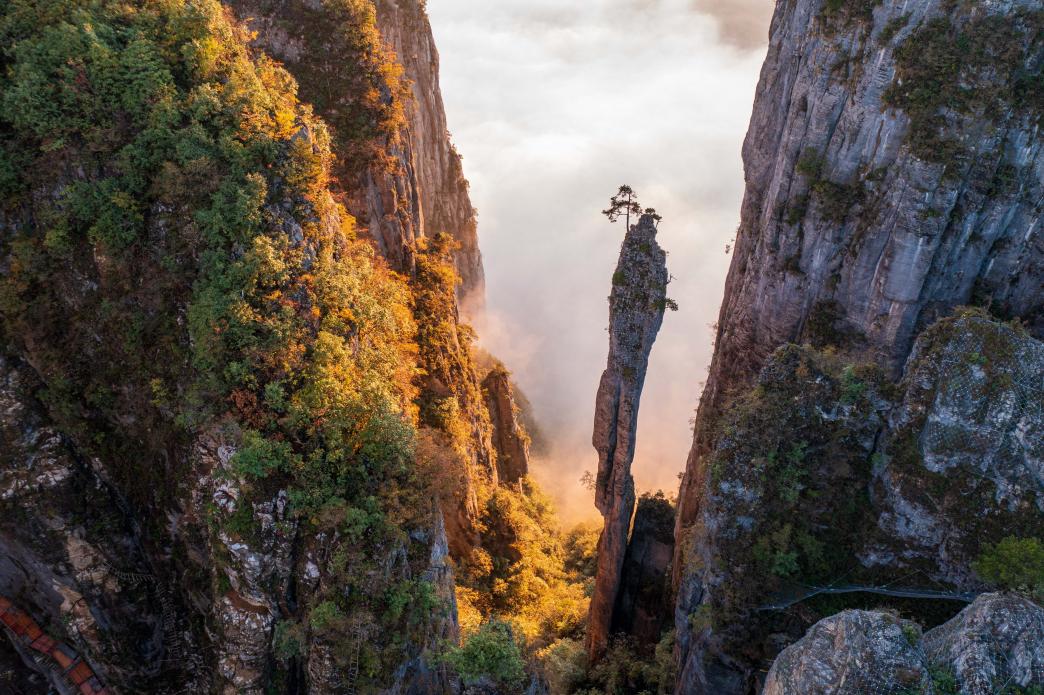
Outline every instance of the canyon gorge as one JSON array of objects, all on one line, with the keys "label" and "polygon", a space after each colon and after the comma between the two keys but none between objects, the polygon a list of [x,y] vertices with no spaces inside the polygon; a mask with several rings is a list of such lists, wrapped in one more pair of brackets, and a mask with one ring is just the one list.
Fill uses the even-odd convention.
[{"label": "canyon gorge", "polygon": [[[589,405],[564,419],[545,385],[576,391],[568,366],[522,364],[520,338],[499,331],[486,243],[443,101],[438,50],[425,0],[9,0],[0,14],[0,693],[547,695],[1039,694],[1044,691],[1044,144],[1044,12],[1038,0],[777,0],[742,154],[744,192],[704,387],[679,365],[707,347],[673,327],[693,319],[673,300],[720,304],[667,272],[669,250],[692,221],[637,208],[634,219],[606,228],[588,259],[563,246],[547,252],[598,291],[599,312],[557,288],[552,301],[607,324],[608,358],[598,386],[569,396]],[[639,426],[639,411],[683,428],[692,413],[656,402],[665,391],[646,377],[662,369],[697,406],[689,453],[648,474],[658,431]],[[669,5],[682,27],[713,10],[732,51],[759,45],[754,9]],[[584,490],[561,433],[577,420],[588,438],[581,464],[593,472]],[[482,177],[529,212],[543,205],[537,191]],[[687,169],[717,166],[681,137],[667,138]],[[669,91],[641,98],[640,110],[672,111]],[[594,167],[581,177],[600,190],[620,182]],[[539,6],[541,27],[577,10]],[[526,284],[568,282],[533,272],[517,257]],[[676,255],[670,270],[699,276],[691,255]],[[643,194],[674,200],[670,187],[642,186]],[[543,287],[519,301],[548,305]]]}]

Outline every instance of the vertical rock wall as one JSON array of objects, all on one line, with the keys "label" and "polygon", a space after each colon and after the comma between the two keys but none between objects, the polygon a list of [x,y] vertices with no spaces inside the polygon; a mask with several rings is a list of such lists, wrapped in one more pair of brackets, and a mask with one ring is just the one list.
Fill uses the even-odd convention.
[{"label": "vertical rock wall", "polygon": [[[772,351],[789,342],[806,342],[880,365],[896,378],[922,329],[961,304],[981,305],[1003,318],[1020,318],[1034,337],[1044,335],[1044,241],[1039,227],[1044,204],[1044,140],[1040,137],[1042,44],[1040,32],[1044,19],[1039,3],[1026,0],[983,3],[948,0],[885,0],[873,1],[779,0],[744,150],[746,185],[741,220],[719,320],[715,354],[698,413],[692,447],[680,491],[673,582],[678,598],[679,642],[683,663],[699,631],[688,625],[703,590],[687,569],[692,548],[712,546],[721,530],[706,525],[700,516],[710,501],[710,466],[722,413],[754,379]],[[714,673],[704,671],[678,688],[714,681]]]},{"label": "vertical rock wall", "polygon": [[500,367],[495,367],[483,380],[482,385],[493,428],[493,444],[497,454],[496,468],[499,482],[512,484],[517,482],[528,474],[529,452],[529,438],[522,425],[514,398],[509,372]]},{"label": "vertical rock wall", "polygon": [[607,367],[602,376],[597,394],[592,442],[599,456],[594,502],[605,521],[599,544],[595,591],[592,598],[587,629],[587,650],[593,661],[601,656],[607,647],[621,581],[621,574],[635,500],[634,482],[630,470],[635,451],[638,410],[650,352],[663,319],[668,279],[665,254],[656,241],[656,224],[652,216],[646,215],[625,234],[610,297],[610,347]]},{"label": "vertical rock wall", "polygon": [[894,371],[902,364],[918,332],[957,304],[979,303],[1004,316],[1020,316],[1038,337],[1044,333],[1044,238],[1039,227],[1044,204],[1044,143],[1039,135],[1041,54],[1039,3],[1026,0],[994,3],[948,2],[941,0],[886,0],[876,3],[833,3],[841,8],[832,12],[822,0],[779,1],[743,154],[747,189],[719,322],[716,352],[701,403],[694,444],[680,494],[679,533],[695,521],[702,478],[701,461],[708,450],[714,416],[731,389],[752,379],[768,355],[784,342],[805,340],[859,350]]},{"label": "vertical rock wall", "polygon": [[[412,273],[417,240],[445,231],[460,245],[454,257],[461,280],[459,297],[471,311],[482,310],[485,281],[478,244],[476,216],[458,155],[450,141],[438,79],[439,59],[423,4],[418,0],[380,0],[341,7],[333,2],[229,0],[227,4],[257,33],[256,44],[287,67],[299,82],[301,100],[311,103],[333,129],[338,165],[335,169],[348,208],[385,257],[400,271]],[[377,96],[369,104],[357,97],[368,90]],[[401,67],[401,75],[384,64]],[[367,35],[375,29],[380,36]]]},{"label": "vertical rock wall", "polygon": [[669,612],[669,581],[666,575],[671,562],[674,545],[673,531],[674,521],[674,510],[670,502],[661,494],[656,495],[642,495],[637,504],[633,526],[624,561],[620,593],[614,619],[613,630],[631,635],[641,644],[649,645],[658,642]]},{"label": "vertical rock wall", "polygon": [[419,0],[376,0],[378,28],[404,68],[413,99],[406,106],[407,125],[404,134],[404,160],[409,159],[411,195],[419,212],[416,221],[417,236],[432,235],[442,232],[450,234],[460,246],[455,257],[457,270],[461,278],[459,293],[464,314],[473,315],[484,306],[484,277],[481,254],[478,243],[476,212],[471,203],[459,155],[450,140],[439,82],[439,58],[423,3]]}]

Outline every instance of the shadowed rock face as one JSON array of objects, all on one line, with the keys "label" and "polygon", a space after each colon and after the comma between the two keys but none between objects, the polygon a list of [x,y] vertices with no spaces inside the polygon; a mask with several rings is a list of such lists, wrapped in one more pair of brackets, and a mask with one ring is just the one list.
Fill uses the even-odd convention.
[{"label": "shadowed rock face", "polygon": [[1024,688],[1044,686],[1044,609],[1027,598],[1008,594],[988,594],[979,597],[974,603],[950,621],[926,633],[923,643],[929,663],[946,665],[955,677],[961,693],[969,695],[989,695],[995,692],[997,683],[1006,683]]},{"label": "shadowed rock face", "polygon": [[[1039,99],[1042,15],[1038,3],[1027,0],[988,3],[900,0],[864,2],[778,1],[744,152],[746,187],[733,261],[728,275],[713,360],[695,424],[694,440],[679,493],[673,585],[677,594],[678,644],[683,660],[702,629],[690,627],[689,618],[706,597],[707,585],[692,577],[713,572],[698,556],[728,534],[713,524],[729,507],[715,507],[712,462],[720,443],[722,419],[780,345],[796,342],[834,348],[880,366],[888,377],[896,379],[923,330],[959,305],[988,305],[996,315],[1022,318],[1032,338],[1044,336],[1044,243],[1039,229],[1044,181]],[[884,500],[879,530],[868,532],[891,549],[869,548],[862,559],[879,568],[913,566],[950,581],[967,581],[970,539],[997,531],[987,517],[1028,518],[1027,500],[1040,488],[1039,457],[1023,432],[1036,432],[1006,415],[1014,389],[991,392],[972,378],[977,395],[963,407],[916,405],[918,424],[904,432],[899,423],[867,450],[887,448],[874,472],[874,499]],[[964,450],[900,438],[909,432],[921,436],[920,424],[933,443],[961,430],[974,438]],[[682,670],[679,688],[710,687],[715,664]],[[973,519],[956,514],[962,487],[978,495]],[[939,501],[915,487],[931,477],[946,491]],[[973,483],[976,465],[999,487]],[[924,409],[936,411],[922,422]]]},{"label": "shadowed rock face", "polygon": [[[172,630],[163,631],[164,613],[177,607],[157,601],[156,587],[127,580],[120,572],[150,573],[134,522],[125,514],[116,492],[74,451],[65,437],[54,428],[34,395],[41,385],[29,367],[14,358],[0,358],[0,587],[0,592],[52,636],[73,646],[109,686],[152,689],[162,682],[163,660],[182,647],[180,609],[169,614]],[[9,650],[12,646],[0,628],[0,692],[41,692],[39,683],[59,679],[52,670],[33,667],[32,653],[22,649],[21,659]],[[185,674],[177,674],[188,687],[204,689],[208,686],[203,674],[192,680]],[[55,684],[64,693],[67,684]]]},{"label": "shadowed rock face", "polygon": [[483,380],[482,385],[493,428],[493,445],[496,452],[496,462],[497,478],[500,483],[515,483],[528,474],[529,450],[529,439],[520,421],[518,410],[513,395],[513,390],[508,372],[502,368],[496,367]]},{"label": "shadowed rock face", "polygon": [[599,457],[594,503],[604,518],[604,527],[599,542],[595,591],[591,603],[587,634],[587,649],[593,660],[600,657],[607,646],[619,589],[628,533],[635,502],[634,484],[630,469],[635,450],[638,409],[650,352],[663,319],[668,279],[666,255],[656,242],[656,226],[653,217],[646,215],[625,235],[610,297],[610,347],[607,367],[601,378],[596,400],[593,443]]},{"label": "shadowed rock face", "polygon": [[638,501],[633,527],[624,562],[619,600],[614,619],[613,630],[633,635],[640,644],[652,644],[658,642],[668,613],[669,580],[667,575],[674,547],[673,531],[674,521],[674,510],[670,502],[661,495],[643,495]]},{"label": "shadowed rock face", "polygon": [[782,652],[773,665],[763,691],[763,695],[860,695],[898,691],[905,687],[919,693],[930,681],[922,650],[903,633],[918,635],[920,630],[915,624],[882,612],[850,610],[821,621],[814,626],[803,639]]},{"label": "shadowed rock face", "polygon": [[[1042,19],[1038,2],[948,3],[938,0],[885,0],[879,3],[834,3],[842,8],[831,14],[823,0],[779,1],[743,154],[747,186],[732,265],[727,280],[713,363],[701,401],[693,448],[679,498],[679,533],[692,524],[698,512],[704,460],[712,445],[714,419],[731,390],[752,380],[768,355],[786,341],[857,347],[894,373],[902,365],[918,332],[957,304],[987,303],[1002,316],[1020,316],[1038,338],[1044,333],[1044,294],[1040,291],[1044,246],[1039,229],[1044,188],[1044,158],[1038,130],[1040,108],[1022,85],[1040,85],[1040,44],[1031,40]],[[967,85],[974,96],[967,99],[948,91],[948,85]],[[675,562],[676,588],[682,563]],[[850,8],[870,5],[872,13]]]},{"label": "shadowed rock face", "polygon": [[1027,599],[1016,595],[985,594],[948,622],[921,635],[918,625],[878,611],[847,611],[818,622],[804,638],[782,652],[772,666],[763,691],[764,695],[861,695],[865,693],[932,692],[930,672],[953,677],[959,692],[969,695],[987,695],[997,692],[1000,684],[1025,688],[1044,685],[1044,609]]},{"label": "shadowed rock face", "polygon": [[986,319],[980,312],[967,310],[957,317],[941,320],[920,335],[901,381],[891,384],[878,366],[848,364],[838,355],[792,345],[783,346],[765,363],[756,386],[733,401],[721,419],[697,523],[686,540],[685,568],[675,614],[681,664],[679,692],[704,689],[725,693],[746,693],[756,677],[757,664],[777,653],[781,636],[795,638],[817,617],[814,606],[779,607],[775,602],[796,584],[826,586],[843,577],[845,582],[866,587],[949,588],[954,596],[983,589],[971,566],[985,548],[1013,534],[1030,538],[1044,535],[1039,467],[1042,420],[1043,344],[1013,326]]},{"label": "shadowed rock face", "polygon": [[876,536],[860,557],[870,567],[897,567],[928,572],[936,580],[965,588],[976,584],[970,565],[985,543],[994,543],[1013,532],[1025,537],[1044,536],[1044,344],[1010,326],[972,315],[940,322],[920,335],[906,368],[903,397],[891,416],[874,476],[872,494],[878,511]]}]

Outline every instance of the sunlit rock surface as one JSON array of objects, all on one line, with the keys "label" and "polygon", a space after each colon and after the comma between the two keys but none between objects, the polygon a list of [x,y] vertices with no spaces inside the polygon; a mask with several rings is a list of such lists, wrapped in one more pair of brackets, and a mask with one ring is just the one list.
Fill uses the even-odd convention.
[{"label": "sunlit rock surface", "polygon": [[477,233],[477,216],[471,202],[459,155],[451,142],[439,82],[439,58],[423,0],[377,0],[376,5],[378,27],[402,65],[412,93],[412,102],[406,105],[408,128],[404,135],[403,159],[412,175],[410,197],[419,213],[415,221],[422,235],[432,235],[442,232],[450,233],[460,246],[456,253],[456,266],[461,278],[459,291],[463,312],[473,316],[484,308],[485,279]]},{"label": "sunlit rock surface", "polygon": [[666,255],[656,241],[656,221],[651,215],[643,215],[638,223],[628,230],[624,239],[617,268],[612,280],[609,332],[610,344],[607,368],[602,375],[596,399],[593,444],[599,456],[594,502],[605,521],[599,544],[595,592],[592,598],[587,631],[587,649],[592,658],[598,658],[606,649],[620,586],[621,573],[635,501],[634,483],[630,470],[635,451],[638,410],[650,352],[662,322],[667,300],[666,289],[669,279],[666,267]]},{"label": "sunlit rock surface", "polygon": [[338,114],[350,112],[359,92],[358,78],[345,69],[345,56],[357,48],[353,35],[367,11],[338,12],[335,5],[295,0],[275,3],[264,0],[228,0],[227,4],[258,33],[256,43],[285,65],[300,83],[301,98],[315,105],[318,113],[334,126],[341,172],[350,210],[387,258],[399,270],[410,272],[418,239],[445,231],[461,245],[454,255],[461,282],[459,293],[463,305],[475,313],[484,305],[484,275],[478,242],[476,215],[470,199],[459,156],[450,141],[439,83],[439,58],[423,3],[418,0],[379,0],[373,3],[378,31],[404,72],[406,93],[392,93],[385,84],[379,86],[383,103],[401,108],[406,121],[392,133],[377,136],[377,141],[370,143],[372,124],[351,124],[361,132],[337,132]]},{"label": "sunlit rock surface", "polygon": [[496,452],[496,463],[498,482],[512,484],[529,474],[529,438],[522,424],[519,408],[515,401],[512,383],[506,370],[497,366],[481,381],[493,429],[493,445]]}]

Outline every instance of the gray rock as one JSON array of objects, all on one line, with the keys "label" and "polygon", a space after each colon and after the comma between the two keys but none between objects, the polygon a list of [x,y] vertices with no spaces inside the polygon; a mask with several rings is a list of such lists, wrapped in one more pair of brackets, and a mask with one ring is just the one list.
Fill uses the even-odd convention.
[{"label": "gray rock", "polygon": [[1027,688],[1044,686],[1044,609],[1023,596],[1005,594],[984,594],[950,621],[923,634],[917,625],[888,613],[877,611],[846,611],[818,622],[803,638],[783,651],[771,666],[762,695],[845,695],[917,693],[937,693],[941,678],[954,678],[960,695],[992,695],[1009,687]]},{"label": "gray rock", "polygon": [[[1039,228],[1044,198],[1044,155],[1034,116],[1009,108],[994,120],[981,114],[945,113],[947,134],[975,148],[973,155],[948,165],[920,160],[910,146],[910,115],[885,105],[883,96],[897,76],[897,48],[920,28],[951,11],[950,21],[963,26],[988,14],[1009,18],[1019,11],[1039,6],[1031,0],[961,4],[950,10],[943,0],[887,0],[874,7],[871,20],[839,26],[824,19],[824,0],[779,1],[743,154],[747,184],[737,239],[718,325],[716,352],[701,402],[694,443],[679,497],[679,533],[694,522],[700,493],[699,460],[710,451],[714,416],[731,390],[753,379],[764,360],[781,344],[807,339],[852,343],[897,373],[920,330],[956,305],[985,300],[1002,313],[1024,317],[1037,337],[1044,335],[1044,294],[1040,287],[1044,248]],[[852,204],[832,214],[828,192],[848,188],[859,193]],[[991,184],[1001,170],[1018,172],[1006,188]],[[888,41],[880,38],[887,24],[908,20]],[[681,562],[675,562],[675,584],[680,580]],[[992,75],[993,82],[1003,82],[1007,75]]]},{"label": "gray rock", "polygon": [[930,662],[944,667],[955,676],[962,695],[992,695],[1001,686],[1044,687],[1044,609],[1027,598],[1010,594],[985,594],[950,621],[927,632],[924,637],[924,648]]},{"label": "gray rock", "polygon": [[642,495],[638,501],[624,562],[620,592],[612,631],[632,635],[640,644],[656,644],[660,639],[663,626],[669,614],[667,599],[669,592],[667,574],[673,551],[674,508],[663,495]]},{"label": "gray rock", "polygon": [[967,588],[976,586],[970,566],[983,545],[1015,532],[1026,537],[1044,535],[1044,344],[1006,325],[974,315],[939,322],[921,335],[910,358],[902,384],[904,393],[890,420],[873,488],[881,540],[867,546],[865,564],[924,570],[936,580]]},{"label": "gray rock", "polygon": [[[694,438],[679,495],[673,585],[680,602],[697,595],[707,601],[708,553],[724,527],[704,509],[718,492],[709,479],[722,416],[736,395],[747,390],[775,349],[789,342],[831,346],[876,363],[897,378],[920,332],[958,305],[987,304],[997,314],[1022,318],[1031,336],[1044,337],[1044,293],[1041,288],[1044,248],[1040,227],[1044,201],[1044,148],[1036,107],[1006,103],[993,110],[946,103],[932,114],[956,153],[926,152],[915,144],[926,132],[913,115],[893,106],[886,93],[901,94],[902,45],[925,45],[920,32],[946,25],[968,33],[989,26],[1015,30],[1025,12],[1039,22],[1039,3],[1031,0],[952,4],[941,0],[885,0],[875,3],[838,3],[832,16],[824,0],[778,1],[744,151],[746,193],[718,326],[716,349],[695,425]],[[994,538],[1006,519],[1028,519],[1039,526],[1040,508],[1025,506],[1041,490],[1039,428],[1017,412],[1022,390],[1004,387],[988,399],[961,399],[955,391],[929,407],[924,430],[912,448],[920,459],[903,468],[892,457],[877,468],[874,496],[881,501],[881,536],[861,557],[879,567],[910,566],[952,581],[971,582],[968,561],[975,538]],[[680,692],[706,684],[706,673],[730,659],[705,658],[716,650],[714,634],[679,621]],[[959,78],[978,97],[1016,90],[1012,74],[994,63]],[[1040,47],[1031,30],[989,44],[1017,56],[1030,80],[1039,80]],[[960,486],[973,488],[972,514],[960,514]],[[978,388],[992,386],[989,374],[969,371],[967,382]],[[940,442],[955,434],[970,436],[960,452]],[[944,501],[930,499],[929,475],[947,492]],[[969,485],[973,475],[983,475],[983,484]]]},{"label": "gray rock", "polygon": [[603,654],[607,646],[621,580],[621,574],[635,501],[634,483],[630,470],[635,450],[638,409],[650,353],[664,316],[668,279],[665,254],[656,241],[656,223],[652,216],[643,215],[639,222],[628,230],[624,239],[610,297],[610,347],[607,367],[602,376],[597,394],[592,442],[599,456],[594,502],[604,519],[604,528],[599,541],[596,580],[587,627],[587,648],[593,662]]},{"label": "gray rock", "polygon": [[927,692],[930,680],[922,649],[916,642],[921,630],[915,625],[883,612],[849,610],[816,623],[804,638],[783,651],[775,661],[768,674],[762,695],[891,695],[906,689],[915,692]]}]

